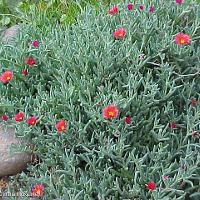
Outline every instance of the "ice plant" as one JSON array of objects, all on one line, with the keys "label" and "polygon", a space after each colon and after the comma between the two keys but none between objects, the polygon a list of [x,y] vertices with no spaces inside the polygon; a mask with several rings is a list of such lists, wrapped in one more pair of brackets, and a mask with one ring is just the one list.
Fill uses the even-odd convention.
[{"label": "ice plant", "polygon": [[170,128],[172,129],[176,129],[177,127],[176,123],[175,122],[171,122],[169,125]]},{"label": "ice plant", "polygon": [[103,118],[106,119],[113,119],[118,117],[119,111],[118,107],[114,105],[108,105],[108,106],[104,108],[102,112],[103,114]]},{"label": "ice plant", "polygon": [[177,5],[179,5],[183,3],[183,0],[177,0],[175,1]]},{"label": "ice plant", "polygon": [[32,66],[36,64],[36,60],[34,58],[30,57],[29,56],[26,60],[26,64],[30,66]]},{"label": "ice plant", "polygon": [[187,166],[188,165],[184,164],[180,167],[181,170],[186,171],[187,170]]},{"label": "ice plant", "polygon": [[66,131],[67,127],[67,122],[64,120],[60,120],[55,126],[58,132],[60,133]]},{"label": "ice plant", "polygon": [[145,185],[146,189],[147,189],[152,191],[156,189],[156,184],[152,181],[151,181],[146,184]]},{"label": "ice plant", "polygon": [[125,122],[126,124],[130,124],[131,122],[131,117],[130,116],[126,116],[125,118]]},{"label": "ice plant", "polygon": [[35,39],[32,43],[33,47],[37,48],[39,46],[39,42],[36,40]]},{"label": "ice plant", "polygon": [[175,39],[175,43],[178,45],[189,45],[190,43],[190,36],[187,34],[181,33],[181,32],[177,34],[176,33]]},{"label": "ice plant", "polygon": [[0,76],[0,81],[3,83],[7,83],[13,79],[13,72],[11,71],[7,71],[3,72]]},{"label": "ice plant", "polygon": [[31,193],[33,197],[40,197],[44,196],[44,185],[42,184],[35,184],[32,188]]},{"label": "ice plant", "polygon": [[150,6],[149,8],[149,12],[152,13],[156,10],[155,9],[154,6]]},{"label": "ice plant", "polygon": [[1,119],[4,121],[6,121],[10,118],[6,115],[2,115],[4,116],[1,116]]},{"label": "ice plant", "polygon": [[126,32],[124,28],[120,28],[118,29],[113,32],[113,37],[114,35],[115,39],[121,39],[125,37],[126,36]]},{"label": "ice plant", "polygon": [[26,69],[25,68],[22,72],[24,76],[27,76],[28,74],[28,70]]},{"label": "ice plant", "polygon": [[23,121],[24,117],[24,113],[23,112],[19,112],[15,115],[14,120],[18,122],[19,122]]},{"label": "ice plant", "polygon": [[140,10],[143,10],[144,9],[144,5],[141,4],[139,7]]},{"label": "ice plant", "polygon": [[114,15],[118,13],[118,7],[116,5],[114,6],[113,7],[109,9],[108,13],[111,15]]},{"label": "ice plant", "polygon": [[133,4],[132,3],[128,3],[127,5],[127,9],[130,10],[134,9],[133,8]]},{"label": "ice plant", "polygon": [[35,125],[37,121],[37,117],[36,116],[32,116],[27,119],[27,124],[33,126]]}]

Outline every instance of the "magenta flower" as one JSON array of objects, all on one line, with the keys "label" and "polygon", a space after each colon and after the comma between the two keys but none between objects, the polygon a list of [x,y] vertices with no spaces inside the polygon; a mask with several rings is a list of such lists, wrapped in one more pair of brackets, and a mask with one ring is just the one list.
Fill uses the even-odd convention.
[{"label": "magenta flower", "polygon": [[24,76],[27,76],[28,74],[28,70],[26,69],[25,68],[22,72]]},{"label": "magenta flower", "polygon": [[152,13],[156,10],[155,9],[154,6],[150,6],[149,8],[149,12]]},{"label": "magenta flower", "polygon": [[146,189],[150,190],[151,191],[155,190],[156,188],[156,183],[152,181],[151,181],[146,184],[145,185]]},{"label": "magenta flower", "polygon": [[183,3],[183,0],[176,0],[176,4],[179,5]]},{"label": "magenta flower", "polygon": [[108,10],[108,12],[110,15],[114,15],[118,13],[119,10],[118,9],[117,5],[114,6]]},{"label": "magenta flower", "polygon": [[36,49],[39,45],[39,42],[36,40],[32,42],[32,44]]},{"label": "magenta flower", "polygon": [[4,116],[1,116],[1,119],[4,121],[6,121],[10,118],[6,115],[2,115]]},{"label": "magenta flower", "polygon": [[127,9],[130,10],[134,9],[133,8],[133,4],[132,3],[128,3],[127,5]]},{"label": "magenta flower", "polygon": [[126,124],[131,124],[131,117],[130,116],[126,116],[124,120]]},{"label": "magenta flower", "polygon": [[172,129],[176,129],[177,127],[177,126],[176,122],[171,122],[169,125],[170,128]]},{"label": "magenta flower", "polygon": [[144,9],[144,5],[141,4],[139,7],[140,10],[143,10]]}]

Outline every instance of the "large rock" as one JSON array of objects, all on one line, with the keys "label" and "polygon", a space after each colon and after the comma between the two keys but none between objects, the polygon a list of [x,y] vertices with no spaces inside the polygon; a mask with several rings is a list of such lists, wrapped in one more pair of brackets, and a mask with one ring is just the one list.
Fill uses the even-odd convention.
[{"label": "large rock", "polygon": [[[15,132],[13,128],[8,127],[0,125],[0,177],[10,175],[14,175],[22,171],[26,168],[28,163],[30,163],[32,159],[32,155],[29,153],[21,152],[23,153],[17,153],[11,154],[10,149],[11,145],[14,144],[20,145],[24,145],[24,141],[21,140],[15,137]],[[2,41],[8,43],[12,42],[15,38],[15,36],[16,36],[20,26],[19,25],[15,25],[5,30],[2,34]]]},{"label": "large rock", "polygon": [[20,172],[26,168],[28,163],[30,163],[32,159],[32,155],[29,153],[23,152],[13,153],[11,154],[10,148],[12,144],[23,145],[25,144],[24,141],[15,137],[15,132],[13,128],[5,126],[0,125],[0,177],[10,175],[14,175]]},{"label": "large rock", "polygon": [[15,38],[15,37],[17,34],[19,30],[20,26],[19,25],[15,25],[5,30],[2,34],[2,41],[8,43],[8,42],[12,42]]}]

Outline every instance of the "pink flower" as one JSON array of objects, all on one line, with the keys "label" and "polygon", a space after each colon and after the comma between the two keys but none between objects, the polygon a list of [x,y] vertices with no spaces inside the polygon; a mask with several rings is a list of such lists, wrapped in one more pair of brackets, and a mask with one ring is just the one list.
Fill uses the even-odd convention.
[{"label": "pink flower", "polygon": [[24,76],[27,76],[28,74],[28,70],[26,69],[25,68],[22,72]]},{"label": "pink flower", "polygon": [[181,46],[185,45],[189,45],[190,43],[190,36],[188,34],[180,33],[182,32],[178,33],[177,33],[175,37],[175,42],[177,45],[181,45]]},{"label": "pink flower", "polygon": [[23,121],[24,117],[24,113],[23,112],[19,112],[15,115],[14,120],[18,122],[19,122]]},{"label": "pink flower", "polygon": [[145,185],[146,189],[151,190],[152,191],[156,189],[156,185],[155,182],[151,181],[146,184]]},{"label": "pink flower", "polygon": [[126,32],[124,28],[121,28],[117,29],[117,30],[113,32],[113,37],[114,35],[115,39],[122,39],[126,36]]},{"label": "pink flower", "polygon": [[176,123],[175,122],[171,122],[169,125],[170,128],[172,129],[176,129],[177,127]]},{"label": "pink flower", "polygon": [[152,13],[156,10],[155,9],[154,6],[150,6],[149,8],[149,12]]},{"label": "pink flower", "polygon": [[36,40],[32,42],[32,44],[36,49],[39,45],[39,42]]},{"label": "pink flower", "polygon": [[28,125],[34,126],[37,122],[37,117],[36,116],[32,116],[28,118],[26,122],[27,122]]},{"label": "pink flower", "polygon": [[66,131],[67,129],[68,124],[67,121],[66,121],[62,119],[63,120],[59,120],[61,121],[57,122],[55,126],[58,132],[61,133]]},{"label": "pink flower", "polygon": [[114,6],[113,7],[109,9],[108,13],[111,15],[114,15],[118,13],[118,7],[116,5]]},{"label": "pink flower", "polygon": [[36,60],[34,58],[30,57],[29,56],[26,60],[26,64],[30,66],[31,67],[36,64]]},{"label": "pink flower", "polygon": [[132,3],[128,3],[127,5],[127,9],[130,10],[134,9],[133,8],[133,4]]},{"label": "pink flower", "polygon": [[1,116],[1,119],[4,121],[6,121],[10,118],[6,115],[2,115],[4,116]]},{"label": "pink flower", "polygon": [[7,83],[13,79],[13,72],[11,71],[6,71],[0,75],[0,81],[3,83]]},{"label": "pink flower", "polygon": [[176,4],[179,5],[183,3],[183,0],[176,0]]},{"label": "pink flower", "polygon": [[126,124],[130,124],[131,122],[131,117],[127,116],[125,118],[125,122]]},{"label": "pink flower", "polygon": [[144,9],[144,5],[141,4],[139,7],[140,10],[143,10]]},{"label": "pink flower", "polygon": [[105,107],[102,112],[104,120],[105,119],[114,119],[118,117],[119,113],[119,108],[117,106],[113,105],[109,105]]},{"label": "pink flower", "polygon": [[45,189],[43,184],[35,184],[32,188],[31,193],[32,195],[30,196],[35,197],[40,197],[44,196]]}]

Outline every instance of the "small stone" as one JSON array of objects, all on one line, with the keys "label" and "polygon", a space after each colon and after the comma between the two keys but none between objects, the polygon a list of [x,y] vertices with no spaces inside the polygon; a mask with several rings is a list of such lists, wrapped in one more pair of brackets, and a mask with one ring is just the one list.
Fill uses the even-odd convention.
[{"label": "small stone", "polygon": [[26,169],[28,163],[31,163],[32,157],[31,153],[22,152],[18,152],[14,153],[14,151],[11,155],[10,148],[12,144],[17,145],[24,145],[25,143],[24,141],[20,139],[15,137],[15,132],[14,128],[9,127],[1,125],[0,126],[0,177],[6,176],[9,175],[14,175]]}]

